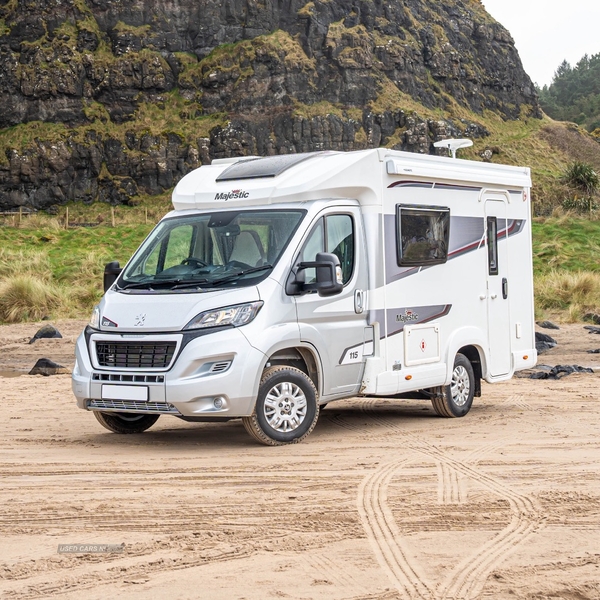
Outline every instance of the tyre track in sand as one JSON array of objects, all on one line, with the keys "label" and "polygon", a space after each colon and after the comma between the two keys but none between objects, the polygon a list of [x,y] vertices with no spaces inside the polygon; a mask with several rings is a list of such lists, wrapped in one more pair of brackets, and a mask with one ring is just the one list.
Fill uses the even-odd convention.
[{"label": "tyre track in sand", "polygon": [[[435,599],[465,600],[478,598],[490,574],[514,549],[544,525],[540,507],[530,498],[517,492],[506,484],[449,455],[441,449],[420,439],[389,420],[372,414],[373,401],[363,401],[361,409],[379,423],[406,436],[408,442],[406,448],[431,458],[437,465],[442,479],[437,491],[444,501],[456,495],[456,477],[448,474],[454,472],[470,479],[506,501],[512,513],[511,521],[507,526],[462,561],[435,589]],[[427,583],[410,562],[406,550],[402,548],[401,536],[390,510],[386,505],[387,487],[396,470],[406,461],[386,464],[367,477],[359,489],[358,498],[359,513],[368,536],[375,549],[378,559],[400,592],[406,594],[411,598],[431,598],[433,586]],[[470,453],[467,458],[473,460],[487,452],[488,448],[484,446]],[[398,537],[389,539],[382,537],[383,532],[392,533]],[[499,441],[494,441],[489,445],[491,450],[497,448]],[[392,568],[394,561],[400,566],[399,571]]]},{"label": "tyre track in sand", "polygon": [[401,466],[407,463],[408,459],[403,461],[387,463],[366,477],[359,487],[357,499],[357,508],[368,538],[379,563],[400,593],[412,599],[434,599],[432,589],[417,566],[412,564],[412,560],[408,551],[403,545],[403,538],[397,526],[393,515],[387,504],[387,488],[392,477]]}]

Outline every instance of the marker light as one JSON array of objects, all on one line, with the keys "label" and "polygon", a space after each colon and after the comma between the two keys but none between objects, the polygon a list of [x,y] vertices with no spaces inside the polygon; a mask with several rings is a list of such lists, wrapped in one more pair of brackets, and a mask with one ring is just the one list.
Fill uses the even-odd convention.
[{"label": "marker light", "polygon": [[89,324],[91,328],[98,329],[100,328],[100,312],[99,307],[97,304],[93,309],[92,314],[90,318]]}]

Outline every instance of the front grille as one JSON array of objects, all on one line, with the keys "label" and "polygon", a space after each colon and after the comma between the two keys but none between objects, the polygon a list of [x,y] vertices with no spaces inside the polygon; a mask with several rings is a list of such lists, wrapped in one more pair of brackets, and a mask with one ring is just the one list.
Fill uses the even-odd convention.
[{"label": "front grille", "polygon": [[96,350],[98,365],[106,367],[129,368],[145,369],[148,368],[164,368],[168,367],[172,360],[175,351],[176,345],[175,341],[167,342],[152,342],[142,343],[120,342],[112,342],[96,341]]},{"label": "front grille", "polygon": [[137,375],[113,373],[92,373],[92,380],[95,381],[122,382],[149,383],[164,383],[165,379],[165,375]]},{"label": "front grille", "polygon": [[138,413],[167,414],[181,414],[174,406],[164,402],[149,402],[130,400],[93,399],[88,401],[87,405],[88,409],[97,410],[122,411],[134,411]]}]

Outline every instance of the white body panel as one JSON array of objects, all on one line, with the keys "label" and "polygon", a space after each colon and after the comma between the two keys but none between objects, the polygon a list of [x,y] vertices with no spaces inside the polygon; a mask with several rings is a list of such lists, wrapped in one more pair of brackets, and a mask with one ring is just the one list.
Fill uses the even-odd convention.
[{"label": "white body panel", "polygon": [[[144,402],[154,403],[156,411],[191,417],[238,417],[252,414],[262,372],[273,356],[286,357],[292,350],[305,360],[322,403],[359,393],[386,396],[449,384],[456,353],[465,348],[474,353],[481,378],[491,382],[509,379],[515,371],[535,365],[530,204],[530,177],[528,169],[377,149],[350,153],[318,152],[273,176],[218,181],[235,160],[201,167],[183,178],[173,193],[174,209],[165,219],[247,209],[298,209],[306,212],[272,271],[255,286],[175,294],[125,294],[112,287],[100,304],[100,315],[114,324],[85,332],[78,341],[73,387],[80,408],[110,410],[110,400],[128,400],[130,412],[145,412]],[[286,283],[315,224],[329,215],[344,215],[352,220],[354,246],[353,271],[341,294],[332,297],[290,294]],[[442,264],[407,267],[398,266],[397,206],[442,207],[450,211],[450,235],[447,260]],[[101,366],[96,345],[110,340],[155,343],[166,340],[174,344],[173,359],[163,367],[147,369]],[[265,303],[255,319],[242,327],[188,334],[183,328],[202,311],[254,301]],[[494,274],[490,273],[490,251],[486,238],[491,217],[498,229]]]}]

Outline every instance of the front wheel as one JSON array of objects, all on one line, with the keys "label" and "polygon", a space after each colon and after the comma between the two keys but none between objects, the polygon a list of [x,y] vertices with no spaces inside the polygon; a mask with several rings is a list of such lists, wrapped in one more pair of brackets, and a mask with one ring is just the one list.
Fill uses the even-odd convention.
[{"label": "front wheel", "polygon": [[264,370],[260,384],[254,413],[250,416],[242,419],[246,431],[262,444],[273,446],[300,442],[311,433],[317,423],[319,412],[319,408],[317,404],[317,391],[311,379],[303,372],[293,367],[283,366],[273,366]]},{"label": "front wheel", "polygon": [[450,385],[437,388],[432,398],[432,404],[435,411],[439,416],[452,418],[465,416],[471,408],[473,402],[475,386],[475,378],[473,369],[471,363],[464,355],[459,353],[456,356]]},{"label": "front wheel", "polygon": [[136,433],[140,433],[151,427],[158,419],[160,415],[150,414],[120,413],[105,413],[97,411],[93,411],[96,418],[105,428],[115,433],[125,434]]}]

